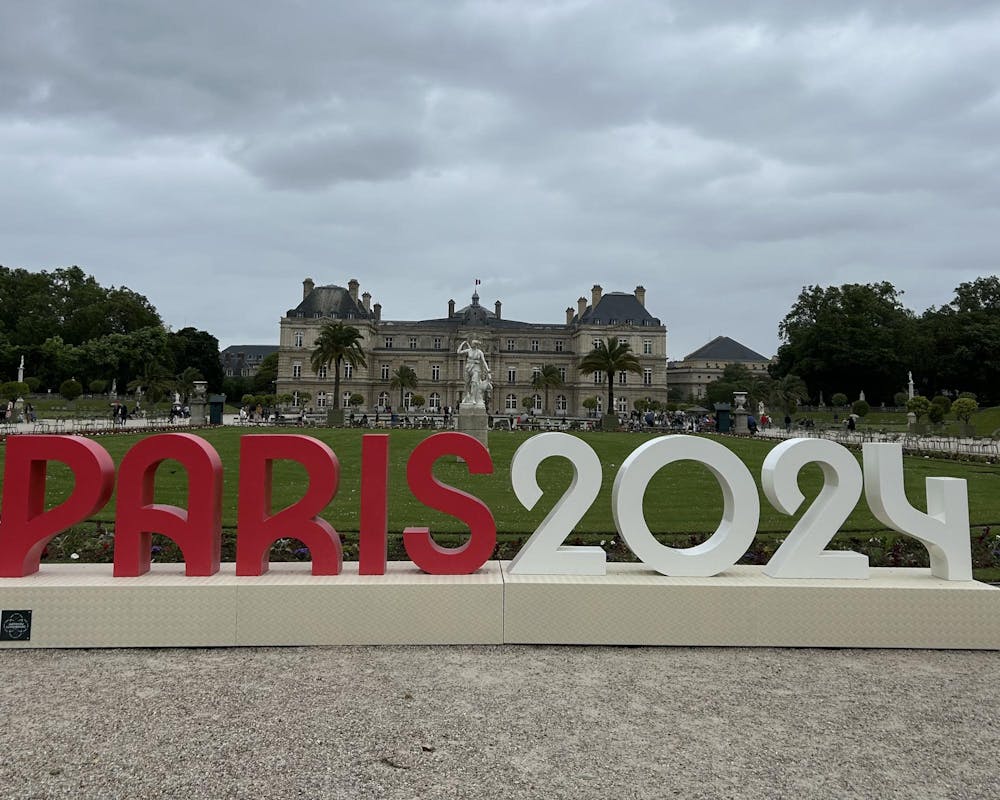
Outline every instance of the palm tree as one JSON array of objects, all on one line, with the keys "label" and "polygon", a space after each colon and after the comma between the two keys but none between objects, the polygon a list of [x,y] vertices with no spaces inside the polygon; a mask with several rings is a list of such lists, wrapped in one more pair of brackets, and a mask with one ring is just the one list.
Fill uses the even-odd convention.
[{"label": "palm tree", "polygon": [[402,410],[404,405],[403,400],[405,390],[417,388],[418,382],[416,373],[412,368],[406,365],[401,365],[393,374],[390,380],[390,388],[396,389],[400,389],[400,400],[399,409]]},{"label": "palm tree", "polygon": [[629,344],[613,336],[608,338],[606,342],[598,341],[594,349],[583,358],[577,368],[581,372],[602,372],[606,374],[607,378],[608,400],[607,413],[614,413],[614,373],[624,371],[641,373],[642,369],[638,360],[632,352]]},{"label": "palm tree", "polygon": [[770,388],[770,395],[769,400],[772,408],[780,408],[787,414],[792,414],[800,402],[808,397],[808,392],[806,384],[800,377],[789,374],[773,382]]},{"label": "palm tree", "polygon": [[548,393],[549,387],[559,387],[563,385],[563,381],[558,368],[555,365],[549,364],[542,367],[540,371],[534,374],[531,382],[533,389],[544,391],[544,405],[543,410],[545,414],[549,413],[549,398]]},{"label": "palm tree", "polygon": [[311,357],[311,364],[313,371],[318,373],[321,368],[334,364],[334,414],[342,418],[340,391],[341,368],[344,361],[355,367],[363,367],[367,366],[361,343],[363,338],[361,332],[356,328],[338,321],[325,323],[316,339],[316,345]]},{"label": "palm tree", "polygon": [[131,381],[126,385],[129,390],[134,391],[139,387],[149,402],[156,404],[175,386],[175,380],[159,362],[153,360],[146,363],[143,375]]}]

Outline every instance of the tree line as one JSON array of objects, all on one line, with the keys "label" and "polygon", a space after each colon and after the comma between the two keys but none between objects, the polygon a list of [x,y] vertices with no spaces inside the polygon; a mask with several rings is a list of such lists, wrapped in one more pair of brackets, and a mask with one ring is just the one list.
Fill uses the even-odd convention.
[{"label": "tree line", "polygon": [[974,395],[982,406],[1000,404],[1000,278],[991,275],[958,285],[951,301],[918,314],[902,305],[902,292],[888,282],[805,287],[779,326],[781,345],[769,373],[775,380],[794,376],[804,381],[807,400],[817,404],[821,395],[828,404],[835,393],[855,400],[863,390],[868,403],[894,405],[908,387],[908,373],[912,372],[917,395],[931,398],[942,394],[955,398],[964,393]]},{"label": "tree line", "polygon": [[190,327],[170,332],[149,299],[125,287],[104,287],[77,266],[37,272],[0,266],[0,383],[16,381],[21,357],[25,364],[24,382],[32,392],[57,392],[67,380],[79,385],[82,391],[107,392],[113,384],[121,394],[141,386],[144,394],[154,400],[171,390],[188,394],[194,380],[206,380],[210,391],[221,391],[223,379],[217,339],[207,332]]}]

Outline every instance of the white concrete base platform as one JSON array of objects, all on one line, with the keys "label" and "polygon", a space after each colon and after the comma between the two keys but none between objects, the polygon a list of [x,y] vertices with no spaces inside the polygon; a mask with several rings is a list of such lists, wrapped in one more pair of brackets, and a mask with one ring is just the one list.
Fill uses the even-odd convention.
[{"label": "white concrete base platform", "polygon": [[931,577],[929,569],[872,569],[868,580],[793,580],[769,578],[758,566],[736,566],[712,578],[673,578],[662,576],[641,564],[609,563],[607,576],[521,576],[508,574],[504,563],[505,599],[505,643],[725,646],[1000,649],[1000,589],[978,582],[950,582]]},{"label": "white concrete base platform", "polygon": [[495,561],[471,576],[433,576],[422,573],[411,562],[390,562],[386,576],[358,576],[358,562],[345,562],[341,576],[311,576],[309,563],[273,563],[269,572],[259,577],[235,577],[233,564],[223,564],[219,574],[203,578],[184,577],[182,564],[156,564],[147,575],[136,578],[113,578],[111,564],[47,565],[31,577],[0,580],[0,609],[31,611],[30,640],[0,641],[0,649],[11,647],[165,647],[190,646],[388,644],[501,644],[503,628],[503,589],[499,566]]},{"label": "white concrete base platform", "polygon": [[[0,581],[0,606],[5,622],[0,649],[28,647],[133,647],[396,644],[550,644],[1000,649],[1000,589],[976,582],[947,582],[931,577],[927,569],[873,569],[870,580],[782,580],[766,577],[760,567],[735,567],[713,578],[667,578],[640,564],[609,564],[606,576],[518,576],[507,573],[508,562],[492,562],[471,576],[426,576],[409,562],[391,562],[385,576],[359,576],[357,562],[346,562],[341,576],[312,577],[307,563],[277,563],[262,577],[236,577],[232,563],[210,578],[185,578],[182,564],[156,564],[147,576],[113,579],[111,565],[44,565],[38,575]],[[30,612],[30,639],[25,635],[26,612]]]}]

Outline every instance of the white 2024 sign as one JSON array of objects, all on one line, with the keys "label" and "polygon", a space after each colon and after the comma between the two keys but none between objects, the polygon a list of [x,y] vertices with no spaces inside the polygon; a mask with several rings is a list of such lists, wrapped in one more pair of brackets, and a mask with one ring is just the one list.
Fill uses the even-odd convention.
[{"label": "white 2024 sign", "polygon": [[[766,499],[783,514],[794,515],[804,500],[796,479],[804,465],[818,463],[825,480],[821,491],[765,567],[764,573],[775,578],[867,579],[869,559],[861,553],[824,549],[857,504],[863,490],[873,515],[887,527],[917,539],[928,549],[932,575],[950,581],[972,581],[967,488],[964,479],[937,477],[926,478],[927,514],[915,509],[905,497],[901,446],[890,443],[863,444],[863,469],[849,450],[833,441],[818,439],[788,439],[772,449],[762,465],[761,482]],[[640,560],[663,575],[712,577],[730,567],[747,551],[756,535],[760,512],[758,492],[750,471],[732,451],[711,439],[676,434],[651,440],[634,449],[619,468],[612,489],[613,516],[619,535]],[[570,486],[509,565],[511,574],[605,575],[606,555],[601,547],[562,545],[599,493],[603,470],[596,452],[582,440],[564,433],[544,433],[528,439],[516,452],[511,463],[511,479],[517,499],[530,510],[543,495],[535,476],[541,461],[552,456],[568,459],[574,471]],[[701,463],[711,471],[721,487],[724,500],[723,518],[713,535],[701,545],[682,549],[665,546],[654,538],[643,515],[643,496],[653,475],[662,467],[682,459]]]}]

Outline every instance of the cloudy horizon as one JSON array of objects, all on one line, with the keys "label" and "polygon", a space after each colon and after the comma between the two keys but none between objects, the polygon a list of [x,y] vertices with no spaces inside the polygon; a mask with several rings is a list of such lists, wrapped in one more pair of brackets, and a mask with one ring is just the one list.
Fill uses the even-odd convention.
[{"label": "cloudy horizon", "polygon": [[769,356],[776,352],[778,324],[805,285],[891,280],[914,312],[949,302],[957,284],[995,273],[1000,199],[1000,7],[997,3],[871,2],[730,4],[717,2],[328,2],[256,7],[232,2],[149,4],[44,1],[0,6],[0,264],[38,271],[77,264],[104,285],[125,285],[149,298],[170,326],[208,329],[225,345],[276,342],[280,315],[300,302],[302,279],[342,285],[356,277],[391,320],[443,317],[449,299],[466,306],[477,278],[484,306],[500,299],[507,318],[556,324],[596,282],[607,292],[646,287],[647,308],[667,325],[669,357],[680,358],[721,334]]}]

